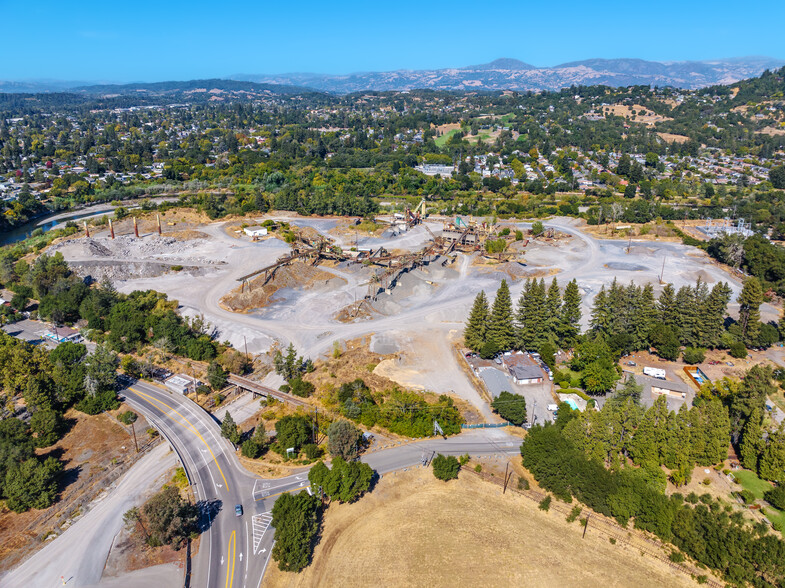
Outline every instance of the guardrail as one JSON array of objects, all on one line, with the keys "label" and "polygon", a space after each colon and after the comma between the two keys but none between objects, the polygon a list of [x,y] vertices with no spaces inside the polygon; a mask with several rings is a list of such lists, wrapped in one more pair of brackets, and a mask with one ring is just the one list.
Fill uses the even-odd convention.
[{"label": "guardrail", "polygon": [[509,422],[505,422],[503,423],[491,423],[469,424],[462,424],[460,428],[464,429],[492,428],[500,428],[510,426],[515,426]]}]

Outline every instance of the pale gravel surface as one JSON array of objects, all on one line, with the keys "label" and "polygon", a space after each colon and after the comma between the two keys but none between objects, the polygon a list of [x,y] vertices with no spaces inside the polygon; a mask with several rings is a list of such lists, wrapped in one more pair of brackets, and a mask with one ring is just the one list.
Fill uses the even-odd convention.
[{"label": "pale gravel surface", "polygon": [[[373,319],[346,324],[332,318],[339,309],[366,295],[367,273],[350,264],[324,269],[347,280],[330,291],[281,289],[278,303],[245,315],[221,309],[219,299],[238,284],[236,278],[272,263],[290,248],[275,238],[255,243],[227,235],[221,222],[198,229],[209,237],[175,244],[156,236],[121,243],[126,260],[138,257],[135,247],[146,254],[163,244],[149,261],[174,260],[184,263],[202,264],[196,275],[167,274],[146,278],[132,277],[114,282],[121,292],[150,288],[162,291],[180,302],[184,315],[202,314],[219,330],[219,338],[254,353],[264,353],[276,339],[283,345],[293,342],[303,355],[314,357],[330,351],[334,341],[374,335],[375,346],[382,340],[384,352],[402,354],[402,375],[413,385],[440,393],[451,391],[470,402],[487,415],[489,410],[465,375],[457,367],[449,342],[460,334],[474,298],[481,289],[492,297],[505,273],[493,268],[480,268],[470,263],[474,259],[460,253],[455,263],[442,267],[438,261],[403,275],[397,288],[379,296]],[[617,278],[620,283],[653,284],[656,292],[660,292],[659,275],[665,255],[665,278],[677,287],[694,284],[698,275],[711,286],[718,281],[728,281],[735,299],[742,285],[697,249],[670,242],[632,242],[631,252],[627,253],[627,241],[598,240],[580,231],[573,219],[558,218],[543,224],[573,236],[553,243],[531,242],[525,251],[524,265],[516,265],[516,274],[554,272],[561,286],[576,277],[582,293],[583,327],[588,324],[590,307],[599,288]],[[429,237],[422,226],[398,237],[374,240],[374,246],[400,249],[417,250]],[[337,224],[333,219],[279,217],[326,234]],[[511,284],[512,298],[517,301],[523,288],[523,279]],[[768,320],[774,309],[764,304],[763,317]],[[343,245],[353,244],[350,236],[340,239]],[[519,228],[529,228],[529,223],[513,223]],[[428,224],[438,234],[439,224]]]}]

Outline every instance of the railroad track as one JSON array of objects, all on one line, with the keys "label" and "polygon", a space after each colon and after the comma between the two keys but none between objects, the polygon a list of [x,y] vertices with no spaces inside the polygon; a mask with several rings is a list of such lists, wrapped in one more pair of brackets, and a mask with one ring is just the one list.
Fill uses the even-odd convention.
[{"label": "railroad track", "polygon": [[229,374],[227,381],[231,384],[252,392],[258,394],[268,397],[272,397],[278,400],[289,403],[296,406],[310,406],[307,402],[293,395],[272,389],[247,378],[233,374]]}]

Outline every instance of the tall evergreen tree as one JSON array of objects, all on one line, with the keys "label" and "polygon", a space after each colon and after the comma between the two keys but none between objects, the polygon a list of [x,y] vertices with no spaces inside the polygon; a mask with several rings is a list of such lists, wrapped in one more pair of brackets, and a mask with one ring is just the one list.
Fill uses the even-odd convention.
[{"label": "tall evergreen tree", "polygon": [[714,398],[701,406],[706,408],[702,412],[705,424],[705,444],[703,454],[695,456],[698,464],[705,465],[713,465],[721,462],[727,458],[730,441],[730,422],[727,408],[719,398]]},{"label": "tall evergreen tree", "polygon": [[486,330],[488,325],[489,315],[489,309],[487,299],[483,290],[476,297],[464,331],[464,338],[466,346],[476,352],[480,351],[486,339]]},{"label": "tall evergreen tree", "polygon": [[703,334],[703,340],[700,344],[701,347],[717,348],[721,345],[721,341],[724,330],[724,323],[727,312],[727,306],[731,297],[731,290],[727,283],[721,282],[715,285],[701,307],[699,320],[700,326],[700,330]]},{"label": "tall evergreen tree", "polygon": [[672,328],[675,332],[679,332],[680,325],[679,310],[676,304],[675,296],[676,296],[674,288],[672,284],[668,283],[663,288],[658,299],[659,320],[666,325]]},{"label": "tall evergreen tree", "polygon": [[609,308],[608,295],[603,285],[595,297],[592,309],[590,321],[590,326],[591,330],[601,333],[607,333],[611,324],[611,309]]},{"label": "tall evergreen tree", "polygon": [[687,407],[684,403],[676,413],[671,412],[669,419],[668,450],[666,454],[665,465],[672,470],[671,477],[675,485],[681,486],[689,481],[694,464],[691,448],[691,424]]},{"label": "tall evergreen tree", "polygon": [[496,294],[492,308],[486,332],[486,343],[490,343],[494,345],[497,351],[500,351],[512,349],[515,344],[516,337],[513,322],[513,316],[512,303],[507,282],[503,279]]},{"label": "tall evergreen tree", "polygon": [[546,298],[547,320],[547,326],[548,334],[551,335],[557,332],[561,316],[562,299],[560,290],[558,284],[557,279],[554,277],[548,289]]},{"label": "tall evergreen tree", "polygon": [[580,307],[581,302],[580,293],[575,278],[568,283],[565,289],[563,302],[558,330],[558,333],[561,345],[565,348],[570,348],[574,346],[579,332],[579,325],[582,313]]},{"label": "tall evergreen tree", "polygon": [[676,307],[679,311],[679,322],[676,332],[679,339],[680,343],[692,345],[693,335],[698,319],[698,308],[695,296],[695,290],[689,286],[683,286],[678,290],[675,300]]},{"label": "tall evergreen tree", "polygon": [[779,430],[770,433],[766,444],[761,454],[759,464],[759,474],[762,479],[777,481],[780,484],[785,483],[785,432],[781,426]]},{"label": "tall evergreen tree", "polygon": [[764,445],[762,425],[762,414],[759,408],[755,407],[743,427],[739,449],[740,461],[744,467],[757,473],[759,462]]},{"label": "tall evergreen tree", "polygon": [[532,279],[526,283],[519,303],[518,316],[518,345],[526,350],[535,352],[539,351],[541,345],[548,340],[548,310],[544,280],[539,281]]},{"label": "tall evergreen tree", "polygon": [[756,346],[760,330],[760,306],[763,300],[763,292],[759,279],[753,276],[746,279],[741,292],[737,300],[740,305],[739,314],[739,324],[741,328],[742,340],[747,347]]}]

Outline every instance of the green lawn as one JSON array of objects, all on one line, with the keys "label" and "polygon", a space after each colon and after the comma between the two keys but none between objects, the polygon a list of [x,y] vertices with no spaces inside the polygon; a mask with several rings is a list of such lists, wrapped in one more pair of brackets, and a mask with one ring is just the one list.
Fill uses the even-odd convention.
[{"label": "green lawn", "polygon": [[454,129],[434,139],[435,144],[439,147],[444,146],[449,139],[451,137],[459,131],[459,129]]},{"label": "green lawn", "polygon": [[771,507],[767,507],[762,509],[767,518],[770,520],[775,528],[776,529],[781,532],[785,532],[785,512],[776,509]]},{"label": "green lawn", "polygon": [[741,470],[737,471],[734,471],[733,474],[743,488],[749,491],[754,495],[756,499],[762,499],[765,492],[772,488],[772,484],[759,478],[754,472],[747,470]]}]

